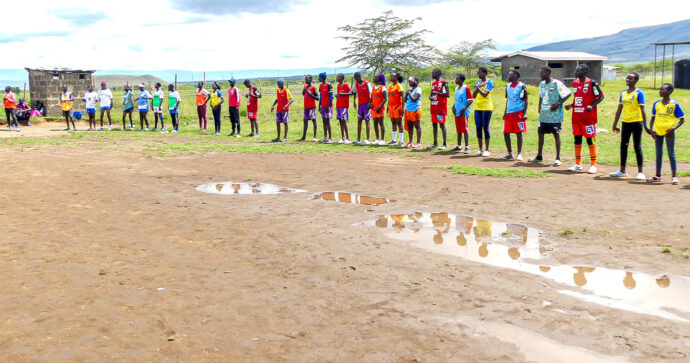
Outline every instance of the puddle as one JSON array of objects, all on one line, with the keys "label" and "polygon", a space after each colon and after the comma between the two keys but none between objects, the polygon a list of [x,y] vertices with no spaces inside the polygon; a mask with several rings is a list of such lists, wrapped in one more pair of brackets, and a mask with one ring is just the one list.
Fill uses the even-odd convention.
[{"label": "puddle", "polygon": [[276,185],[263,183],[231,182],[224,182],[220,183],[209,183],[198,186],[196,190],[206,193],[227,195],[236,194],[260,194],[264,195],[271,194],[296,193],[302,193],[306,192],[305,190],[295,189],[285,187],[281,187]]},{"label": "puddle", "polygon": [[568,286],[581,288],[583,292],[559,289],[559,293],[606,306],[688,323],[690,316],[690,303],[686,300],[690,293],[690,277],[671,275],[654,276],[635,272],[597,267],[539,264],[550,247],[542,232],[522,225],[502,223],[445,213],[415,213],[379,216],[376,220],[364,224],[386,229],[385,234],[391,238],[431,252],[454,256],[492,266],[511,269],[540,276]]},{"label": "puddle", "polygon": [[397,200],[362,195],[354,193],[344,192],[324,192],[314,196],[314,200],[336,201],[343,203],[359,204],[373,206],[377,206],[382,204],[393,203]]}]

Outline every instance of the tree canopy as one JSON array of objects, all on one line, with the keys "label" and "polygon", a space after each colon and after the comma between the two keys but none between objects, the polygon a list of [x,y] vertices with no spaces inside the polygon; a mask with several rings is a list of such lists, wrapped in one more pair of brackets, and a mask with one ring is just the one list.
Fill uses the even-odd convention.
[{"label": "tree canopy", "polygon": [[357,67],[364,70],[387,73],[395,70],[406,72],[425,66],[433,62],[435,48],[426,44],[422,36],[430,32],[425,29],[414,30],[415,23],[419,22],[422,18],[408,19],[403,19],[394,15],[392,11],[386,11],[380,17],[366,19],[360,23],[339,27],[338,30],[345,33],[340,39],[344,39],[348,43],[342,49],[345,54],[338,62],[345,62],[351,67]]},{"label": "tree canopy", "polygon": [[493,39],[488,39],[476,42],[463,41],[452,47],[443,55],[443,63],[459,68],[467,74],[469,74],[483,64],[482,60],[488,57],[487,50],[496,50],[496,45]]}]

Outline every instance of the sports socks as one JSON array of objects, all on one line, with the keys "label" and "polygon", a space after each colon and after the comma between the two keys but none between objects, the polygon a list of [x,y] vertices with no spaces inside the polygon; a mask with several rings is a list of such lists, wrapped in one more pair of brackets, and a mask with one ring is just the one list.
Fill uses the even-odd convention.
[{"label": "sports socks", "polygon": [[595,143],[590,144],[592,145],[588,145],[589,147],[589,151],[590,155],[591,165],[596,166],[597,164],[597,147]]},{"label": "sports socks", "polygon": [[576,144],[574,145],[575,155],[575,159],[576,165],[582,165],[582,144]]},{"label": "sports socks", "polygon": [[397,131],[392,131],[392,141],[395,141],[397,138]]}]

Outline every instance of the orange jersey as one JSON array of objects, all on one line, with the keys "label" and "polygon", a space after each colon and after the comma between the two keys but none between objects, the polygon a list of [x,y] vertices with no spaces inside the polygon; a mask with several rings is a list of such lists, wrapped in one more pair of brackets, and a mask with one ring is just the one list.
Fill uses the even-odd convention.
[{"label": "orange jersey", "polygon": [[403,95],[404,91],[400,83],[393,83],[388,88],[388,103],[389,117],[391,118],[398,119],[403,117],[403,111],[402,107],[403,99]]},{"label": "orange jersey", "polygon": [[372,105],[371,114],[373,118],[383,118],[384,116],[385,108],[382,107],[380,112],[378,112],[378,107],[383,104],[384,100],[385,87],[381,85],[372,87],[372,93],[371,97],[372,101]]},{"label": "orange jersey", "polygon": [[6,93],[3,99],[4,107],[7,109],[14,109],[16,106],[16,97],[13,92],[9,91],[11,92]]}]

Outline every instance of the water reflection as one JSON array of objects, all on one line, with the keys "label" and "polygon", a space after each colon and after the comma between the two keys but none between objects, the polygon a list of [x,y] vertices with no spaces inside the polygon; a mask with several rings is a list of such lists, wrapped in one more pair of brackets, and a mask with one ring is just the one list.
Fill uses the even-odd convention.
[{"label": "water reflection", "polygon": [[336,201],[343,203],[359,204],[373,206],[377,206],[382,204],[393,203],[397,200],[362,195],[354,193],[344,192],[324,192],[314,196],[314,200]]},{"label": "water reflection", "polygon": [[498,267],[507,268],[541,276],[566,285],[583,288],[596,296],[566,291],[558,291],[578,298],[612,307],[653,315],[679,321],[688,321],[690,315],[690,278],[684,276],[666,275],[658,277],[641,273],[597,267],[558,265],[549,266],[535,263],[543,258],[544,244],[548,244],[540,231],[518,224],[510,224],[445,213],[416,213],[412,214],[387,215],[379,216],[376,220],[365,224],[386,229],[386,236],[432,252],[460,257],[464,259]]},{"label": "water reflection", "polygon": [[220,183],[211,183],[200,185],[195,189],[201,192],[213,194],[221,194],[225,195],[238,194],[259,194],[263,195],[270,194],[297,193],[303,193],[307,191],[303,190],[295,189],[285,187],[281,187],[276,185],[263,183],[231,182],[224,182]]}]

